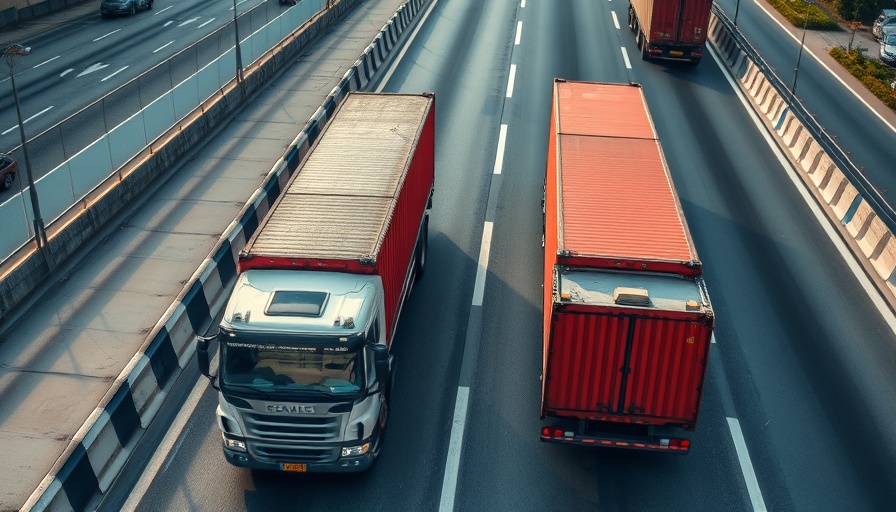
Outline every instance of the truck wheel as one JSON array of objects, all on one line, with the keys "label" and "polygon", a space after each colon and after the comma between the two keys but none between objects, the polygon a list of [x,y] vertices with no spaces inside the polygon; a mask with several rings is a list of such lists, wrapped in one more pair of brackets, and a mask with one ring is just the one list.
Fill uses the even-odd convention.
[{"label": "truck wheel", "polygon": [[417,280],[421,279],[425,273],[427,261],[428,243],[428,216],[426,216],[421,231],[420,240],[418,241],[417,248],[415,252],[416,263],[415,278]]},{"label": "truck wheel", "polygon": [[12,187],[15,179],[15,173],[9,173],[4,176],[1,188],[3,190],[7,190]]},{"label": "truck wheel", "polygon": [[633,11],[631,6],[630,4],[628,11],[628,26],[633,33],[635,30],[635,25]]},{"label": "truck wheel", "polygon": [[648,61],[650,60],[650,56],[648,50],[648,46],[649,46],[642,38],[641,45],[641,60],[644,61]]}]

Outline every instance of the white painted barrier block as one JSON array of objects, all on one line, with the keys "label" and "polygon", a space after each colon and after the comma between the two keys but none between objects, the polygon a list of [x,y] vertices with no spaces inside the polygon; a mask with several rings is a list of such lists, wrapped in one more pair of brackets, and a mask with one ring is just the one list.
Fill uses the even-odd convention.
[{"label": "white painted barrier block", "polygon": [[839,177],[842,181],[842,190],[838,193],[832,194],[829,203],[839,220],[843,220],[854,201],[858,200],[858,192],[856,188],[846,180],[839,168],[833,167],[832,178],[832,182]]},{"label": "white painted barrier block", "polygon": [[874,263],[876,259],[880,256],[886,245],[892,236],[883,221],[875,214],[870,219],[866,230],[861,238],[857,239],[858,244],[866,256]]},{"label": "white painted barrier block", "polygon": [[123,449],[119,441],[109,413],[102,410],[82,441],[94,473],[97,477],[100,491],[104,493],[118,474],[118,470],[124,462]]},{"label": "white painted barrier block", "polygon": [[810,135],[809,130],[803,128],[797,136],[795,142],[791,148],[791,152],[797,161],[801,161],[810,144],[814,143],[814,138]]},{"label": "white painted barrier block", "polygon": [[789,123],[785,132],[782,137],[784,144],[789,148],[793,148],[799,136],[803,131],[803,125],[794,117]]},{"label": "white painted barrier block", "polygon": [[[160,388],[150,363],[150,359],[145,354],[141,354],[140,359],[128,375],[127,379],[130,386],[132,397],[143,428],[147,427],[149,423],[155,415],[155,409],[151,406],[159,394]],[[150,340],[154,339],[158,331],[155,330],[151,333]]]},{"label": "white painted barrier block", "polygon": [[825,186],[826,186],[836,167],[831,159],[826,153],[822,152],[818,162],[814,169],[806,172],[816,188],[820,190]]},{"label": "white painted barrier block", "polygon": [[890,236],[884,245],[878,256],[872,260],[872,264],[881,278],[889,281],[893,276],[896,269],[896,239],[891,232]]},{"label": "white painted barrier block", "polygon": [[789,110],[788,110],[783,121],[777,131],[778,134],[786,144],[785,134],[786,136],[794,123],[799,124],[796,119],[793,113]]},{"label": "white painted barrier block", "polygon": [[854,239],[858,240],[864,237],[866,232],[870,226],[872,220],[876,215],[867,201],[862,199],[851,220],[846,225],[847,230]]},{"label": "white painted barrier block", "polygon": [[766,113],[767,120],[774,122],[780,118],[781,113],[786,106],[786,104],[784,101],[776,91],[774,91],[773,99]]},{"label": "white painted barrier block", "polygon": [[819,144],[816,141],[812,140],[804,156],[800,161],[800,166],[807,175],[815,171],[816,167],[819,163],[823,150]]},{"label": "white painted barrier block", "polygon": [[754,80],[753,84],[750,88],[750,94],[752,98],[756,99],[763,85],[768,83],[767,79],[764,74],[758,74],[756,80]]},{"label": "white painted barrier block", "polygon": [[747,69],[742,79],[742,83],[748,91],[750,89],[757,76],[759,73],[759,69],[752,60],[748,60]]},{"label": "white painted barrier block", "polygon": [[772,90],[771,85],[766,79],[763,84],[758,89],[754,98],[755,99],[755,103],[761,112],[765,113],[767,109],[766,102],[768,100],[770,91]]}]

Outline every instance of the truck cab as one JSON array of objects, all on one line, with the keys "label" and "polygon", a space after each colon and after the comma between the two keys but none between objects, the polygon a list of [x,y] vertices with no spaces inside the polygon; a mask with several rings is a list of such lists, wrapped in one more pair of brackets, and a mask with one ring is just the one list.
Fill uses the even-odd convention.
[{"label": "truck cab", "polygon": [[222,432],[224,453],[228,462],[240,467],[300,472],[364,471],[371,466],[378,454],[388,415],[390,361],[386,344],[383,286],[379,276],[325,271],[284,270],[246,270],[239,275],[218,332],[220,392],[216,418]]}]

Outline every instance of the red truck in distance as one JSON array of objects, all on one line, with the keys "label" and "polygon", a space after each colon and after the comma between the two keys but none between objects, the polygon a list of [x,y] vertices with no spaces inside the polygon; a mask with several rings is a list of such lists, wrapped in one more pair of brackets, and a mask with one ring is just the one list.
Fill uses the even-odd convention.
[{"label": "red truck in distance", "polygon": [[[390,352],[402,307],[425,268],[429,217],[434,186],[435,106],[433,95],[351,93],[347,96],[240,255],[237,281],[225,309],[217,337],[220,344],[218,421],[226,460],[239,467],[294,472],[354,472],[368,469],[379,454],[388,417],[394,363]],[[208,340],[201,340],[196,354],[203,375],[209,376]]]},{"label": "red truck in distance", "polygon": [[629,28],[635,33],[636,41],[643,60],[658,59],[684,61],[695,66],[702,59],[707,33],[712,4],[712,0],[630,0],[628,15]]},{"label": "red truck in distance", "polygon": [[545,217],[543,359],[541,417],[551,421],[540,432],[544,442],[688,453],[690,441],[686,434],[696,427],[715,317],[702,277],[702,266],[695,249],[640,85],[574,82],[557,79],[554,84],[544,203]]}]

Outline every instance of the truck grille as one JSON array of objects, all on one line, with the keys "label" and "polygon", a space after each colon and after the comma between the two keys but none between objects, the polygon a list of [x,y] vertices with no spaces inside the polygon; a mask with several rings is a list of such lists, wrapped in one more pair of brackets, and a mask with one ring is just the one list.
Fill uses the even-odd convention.
[{"label": "truck grille", "polygon": [[328,416],[278,416],[249,413],[244,416],[249,448],[255,458],[260,460],[271,461],[326,462],[337,460],[341,444],[331,444],[341,440],[342,415]]}]

